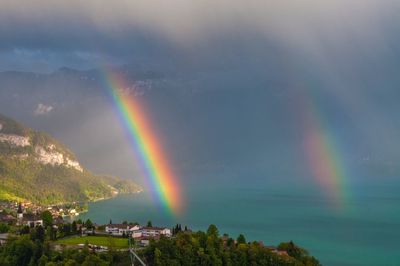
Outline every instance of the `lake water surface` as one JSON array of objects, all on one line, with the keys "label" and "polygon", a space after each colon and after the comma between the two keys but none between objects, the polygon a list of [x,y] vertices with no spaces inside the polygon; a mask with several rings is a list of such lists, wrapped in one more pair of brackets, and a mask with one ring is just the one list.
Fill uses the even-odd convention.
[{"label": "lake water surface", "polygon": [[332,208],[330,203],[321,195],[310,190],[304,190],[284,188],[273,188],[260,185],[247,187],[230,184],[221,186],[194,186],[186,191],[187,198],[186,211],[178,216],[167,216],[164,211],[157,208],[151,196],[147,193],[124,195],[112,199],[89,204],[89,211],[79,217],[84,219],[89,218],[98,223],[108,223],[111,218],[115,224],[124,220],[136,221],[143,225],[150,219],[154,225],[171,227],[176,223],[187,225],[194,230],[206,230],[209,224],[216,224],[221,234],[226,233],[236,238],[238,234],[243,233],[248,240],[261,240],[267,245],[276,245],[283,241],[292,240],[308,250],[321,261],[323,265],[343,266],[348,265],[388,265],[400,265],[400,197],[397,193],[398,186],[391,185],[381,186],[377,184],[366,187],[360,187],[358,195],[347,202],[346,210],[339,210]]}]

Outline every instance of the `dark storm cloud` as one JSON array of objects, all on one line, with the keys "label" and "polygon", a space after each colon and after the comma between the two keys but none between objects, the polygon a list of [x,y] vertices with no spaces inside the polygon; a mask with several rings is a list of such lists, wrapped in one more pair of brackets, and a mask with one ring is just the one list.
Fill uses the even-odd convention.
[{"label": "dark storm cloud", "polygon": [[187,1],[181,0],[152,2],[143,0],[131,1],[74,1],[62,1],[40,0],[38,1],[1,1],[0,6],[0,51],[9,53],[17,49],[61,53],[87,52],[118,57],[157,56],[179,53],[185,55],[198,53],[200,48],[204,53],[225,50],[218,48],[218,42],[223,47],[236,47],[235,54],[251,48],[252,36],[257,36],[256,41],[267,39],[289,47],[312,53],[314,57],[322,61],[327,49],[344,49],[349,45],[364,45],[368,40],[368,48],[376,48],[383,49],[386,45],[384,32],[386,26],[396,19],[395,15],[400,5],[397,1],[359,0],[352,1],[336,0],[319,1],[313,0],[291,1],[286,0],[276,1],[272,0],[230,1],[225,0],[213,1]]}]

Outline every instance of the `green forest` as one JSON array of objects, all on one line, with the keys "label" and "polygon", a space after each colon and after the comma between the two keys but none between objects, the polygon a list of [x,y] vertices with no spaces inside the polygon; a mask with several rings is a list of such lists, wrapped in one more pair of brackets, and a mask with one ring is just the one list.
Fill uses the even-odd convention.
[{"label": "green forest", "polygon": [[[237,266],[269,265],[274,266],[320,266],[318,260],[309,255],[307,251],[291,242],[281,243],[274,252],[258,242],[247,242],[244,236],[240,235],[235,239],[230,238],[226,235],[220,236],[216,226],[210,225],[206,232],[176,231],[174,236],[170,238],[162,237],[158,240],[151,240],[149,246],[142,248],[137,248],[136,252],[147,265],[159,266],[163,265],[174,266],[182,265]],[[61,238],[79,234],[75,223],[67,224],[59,228],[59,232],[55,232],[50,226],[33,228],[25,227],[21,228],[9,238],[6,244],[0,247],[0,266],[76,266],[80,265],[95,266],[126,266],[131,265],[131,260],[127,249],[120,249],[115,241],[124,239],[109,237],[108,251],[100,252],[91,249],[87,242],[83,247],[79,248],[72,246],[64,246],[56,248],[57,238]],[[84,225],[92,226],[89,219]]]},{"label": "green forest", "polygon": [[282,243],[277,247],[278,251],[285,251],[285,255],[280,255],[266,247],[261,243],[257,242],[246,242],[245,236],[239,235],[236,240],[226,235],[220,237],[216,225],[210,225],[206,233],[201,231],[194,233],[184,231],[177,233],[175,237],[171,238],[162,238],[158,241],[152,241],[149,246],[142,253],[145,260],[149,265],[165,266],[180,265],[196,265],[231,266],[236,265],[240,266],[265,265],[281,265],[312,266],[320,265],[317,259],[309,255],[305,249],[299,247],[292,242]]}]

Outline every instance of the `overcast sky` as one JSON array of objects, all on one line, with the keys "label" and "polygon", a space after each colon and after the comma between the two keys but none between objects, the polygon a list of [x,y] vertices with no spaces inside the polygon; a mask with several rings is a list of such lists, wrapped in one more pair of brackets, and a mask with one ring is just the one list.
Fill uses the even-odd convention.
[{"label": "overcast sky", "polygon": [[[44,71],[49,71],[61,65],[84,68],[92,67],[102,61],[121,63],[149,59],[171,57],[179,58],[214,57],[221,54],[229,57],[255,50],[251,55],[256,57],[265,43],[272,44],[310,55],[317,60],[326,60],[326,57],[350,48],[375,53],[389,54],[396,52],[394,33],[399,31],[399,22],[400,2],[395,0],[298,0],[250,0],[246,1],[214,0],[190,1],[183,0],[157,1],[138,0],[132,1],[125,0],[107,1],[103,0],[69,1],[38,0],[34,1],[26,0],[16,1],[0,0],[0,70],[13,69]],[[254,49],[255,42],[259,45]]]},{"label": "overcast sky", "polygon": [[[143,70],[151,70],[158,75],[151,92],[142,97],[148,100],[156,122],[179,162],[187,160],[191,166],[204,158],[205,164],[225,160],[229,154],[242,163],[257,164],[265,171],[276,168],[287,170],[288,158],[294,154],[293,147],[304,140],[298,137],[299,111],[297,107],[301,93],[314,100],[320,119],[327,124],[320,129],[332,132],[333,137],[344,147],[343,158],[351,158],[351,162],[374,157],[389,163],[400,159],[399,124],[400,45],[400,0],[248,0],[162,0],[158,1],[138,0],[72,0],[66,1],[44,0],[0,0],[0,71],[17,70],[40,72],[51,72],[63,66],[81,69],[96,68],[103,64],[145,66]],[[43,119],[43,129],[59,137],[84,157],[94,159],[89,165],[104,165],[101,160],[84,152],[92,148],[80,144],[89,142],[82,135],[90,136],[92,129],[102,130],[103,124],[96,122],[112,114],[98,116],[106,109],[100,103],[92,104],[90,95],[81,95],[87,84],[68,80],[58,82],[50,76],[43,78],[43,83],[36,84],[37,98],[22,93],[19,100],[14,90],[32,89],[32,80],[13,80],[4,74],[8,90],[0,100],[0,111],[35,125]],[[87,113],[77,126],[73,127],[56,116],[76,117],[75,102],[80,101]],[[66,136],[66,130],[53,121],[59,121],[72,132],[91,124],[87,131]],[[121,169],[128,157],[121,157],[114,169]],[[68,110],[65,97],[76,96]],[[119,135],[118,130],[110,129],[106,136]],[[135,70],[129,72],[134,80],[138,74]],[[26,108],[19,108],[22,101],[27,101]],[[121,176],[130,176],[128,169]]]}]

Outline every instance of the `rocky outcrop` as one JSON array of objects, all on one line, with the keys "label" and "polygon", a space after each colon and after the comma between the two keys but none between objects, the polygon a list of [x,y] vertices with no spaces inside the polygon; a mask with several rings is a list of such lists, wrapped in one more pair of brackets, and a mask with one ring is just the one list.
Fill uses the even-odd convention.
[{"label": "rocky outcrop", "polygon": [[37,156],[36,160],[41,163],[44,164],[49,164],[53,166],[58,165],[63,165],[63,164],[68,167],[73,168],[83,173],[83,169],[77,161],[73,160],[61,153],[56,150],[54,145],[50,144],[52,145],[47,146],[47,149],[44,148],[40,146],[36,146],[35,148],[35,152]]},{"label": "rocky outcrop", "polygon": [[48,151],[43,148],[44,147],[38,146],[36,147],[35,148],[35,152],[37,156],[36,160],[41,163],[44,164],[56,165],[60,165],[64,163],[64,155],[56,151]]},{"label": "rocky outcrop", "polygon": [[[53,166],[63,165],[67,167],[75,169],[83,173],[83,169],[78,161],[72,159],[67,155],[62,154],[64,153],[59,152],[54,144],[49,144],[46,148],[42,146],[37,145],[34,149],[34,156],[36,161],[42,164],[49,164]],[[20,147],[24,147],[31,146],[30,138],[26,136],[22,136],[14,134],[6,134],[0,133],[0,142],[5,142],[12,146]],[[25,159],[30,155],[26,153],[18,155],[14,155],[14,158]],[[0,124],[0,131],[4,126]]]},{"label": "rocky outcrop", "polygon": [[69,159],[71,158],[66,158],[66,166],[69,167],[73,168],[81,172],[83,172],[83,169],[79,163],[79,162]]},{"label": "rocky outcrop", "polygon": [[11,145],[22,147],[29,146],[30,144],[29,138],[27,137],[11,134],[4,134],[0,133],[0,142],[6,142],[10,144]]}]

